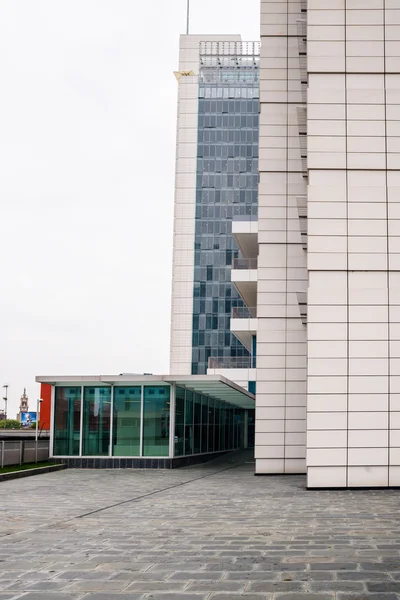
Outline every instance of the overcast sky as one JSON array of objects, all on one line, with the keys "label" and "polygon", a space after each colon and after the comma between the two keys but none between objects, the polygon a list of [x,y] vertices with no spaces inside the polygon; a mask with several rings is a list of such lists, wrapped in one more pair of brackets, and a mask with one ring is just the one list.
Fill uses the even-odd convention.
[{"label": "overcast sky", "polygon": [[[39,390],[34,375],[71,374],[111,374],[125,372],[168,372],[176,111],[177,84],[172,72],[178,67],[178,43],[186,25],[186,0],[2,0],[0,7],[0,244],[1,248],[0,311],[0,384],[9,383],[9,416],[14,418],[24,386],[28,391],[31,410],[35,410]],[[192,0],[192,33],[241,33],[245,40],[259,39],[259,0]]]}]

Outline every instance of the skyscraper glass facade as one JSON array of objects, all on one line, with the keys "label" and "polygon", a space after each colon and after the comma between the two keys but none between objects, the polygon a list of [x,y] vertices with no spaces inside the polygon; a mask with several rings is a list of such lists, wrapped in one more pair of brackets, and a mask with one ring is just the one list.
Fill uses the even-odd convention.
[{"label": "skyscraper glass facade", "polygon": [[202,42],[200,46],[199,103],[195,237],[194,295],[193,313],[192,374],[206,374],[209,357],[245,357],[249,355],[247,350],[230,331],[231,308],[244,305],[232,283],[230,273],[234,259],[239,258],[239,251],[232,236],[232,220],[238,216],[250,218],[257,215],[258,199],[259,80],[259,44],[238,42]]}]

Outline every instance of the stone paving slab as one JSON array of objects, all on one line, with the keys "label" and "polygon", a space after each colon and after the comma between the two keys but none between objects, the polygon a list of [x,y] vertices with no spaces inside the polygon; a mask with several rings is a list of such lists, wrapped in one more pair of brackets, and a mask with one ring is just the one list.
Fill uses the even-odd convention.
[{"label": "stone paving slab", "polygon": [[21,595],[13,596],[11,600],[17,600],[22,597],[25,600],[82,600],[82,594],[57,593],[53,593],[31,592]]},{"label": "stone paving slab", "polygon": [[99,593],[87,594],[84,597],[85,600],[142,600],[143,596],[142,594],[121,594]]},{"label": "stone paving slab", "polygon": [[131,470],[70,470],[0,484],[0,548],[0,600],[207,600],[400,600],[400,496],[397,490],[347,491],[305,491],[305,477],[255,477],[248,456],[235,454],[205,465],[173,471]]}]

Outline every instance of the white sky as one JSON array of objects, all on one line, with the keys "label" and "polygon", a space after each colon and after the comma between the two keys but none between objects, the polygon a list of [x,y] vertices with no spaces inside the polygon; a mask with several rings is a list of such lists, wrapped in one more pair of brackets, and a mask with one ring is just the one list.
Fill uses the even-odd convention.
[{"label": "white sky", "polygon": [[[28,391],[31,410],[35,410],[39,389],[34,380],[36,374],[111,374],[123,372],[168,372],[176,111],[177,84],[172,72],[178,67],[178,37],[186,28],[186,0],[2,0],[0,7],[0,197],[1,207],[0,230],[1,271],[0,316],[0,384],[9,383],[9,418],[14,418],[24,386]],[[192,33],[241,33],[244,40],[259,39],[259,0],[192,0]]]}]

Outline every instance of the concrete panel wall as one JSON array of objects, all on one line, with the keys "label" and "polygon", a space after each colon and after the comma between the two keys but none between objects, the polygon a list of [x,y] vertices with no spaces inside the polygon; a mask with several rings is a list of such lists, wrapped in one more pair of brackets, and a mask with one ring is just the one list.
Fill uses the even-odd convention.
[{"label": "concrete panel wall", "polygon": [[297,108],[302,103],[298,29],[298,21],[303,18],[300,1],[276,0],[261,0],[261,91],[260,146],[259,228],[258,294],[257,374],[256,439],[256,473],[305,473],[306,448],[306,330],[301,321],[296,292],[307,290],[306,254],[302,247],[297,208],[297,196],[306,196],[306,186],[301,164]]},{"label": "concrete panel wall", "polygon": [[308,200],[308,263],[310,283],[308,299],[308,372],[307,459],[309,487],[400,486],[400,243],[400,44],[399,39],[400,5],[392,0],[334,1],[327,10],[325,0],[310,0],[308,15],[308,59],[309,81],[308,110],[309,189]]},{"label": "concrete panel wall", "polygon": [[196,182],[197,136],[198,118],[198,81],[199,47],[200,39],[196,36],[180,36],[180,52],[179,71],[193,71],[196,75],[180,77],[178,84],[178,106],[177,129],[175,207],[174,228],[173,267],[171,328],[170,373],[191,374],[191,367],[194,257]]}]

